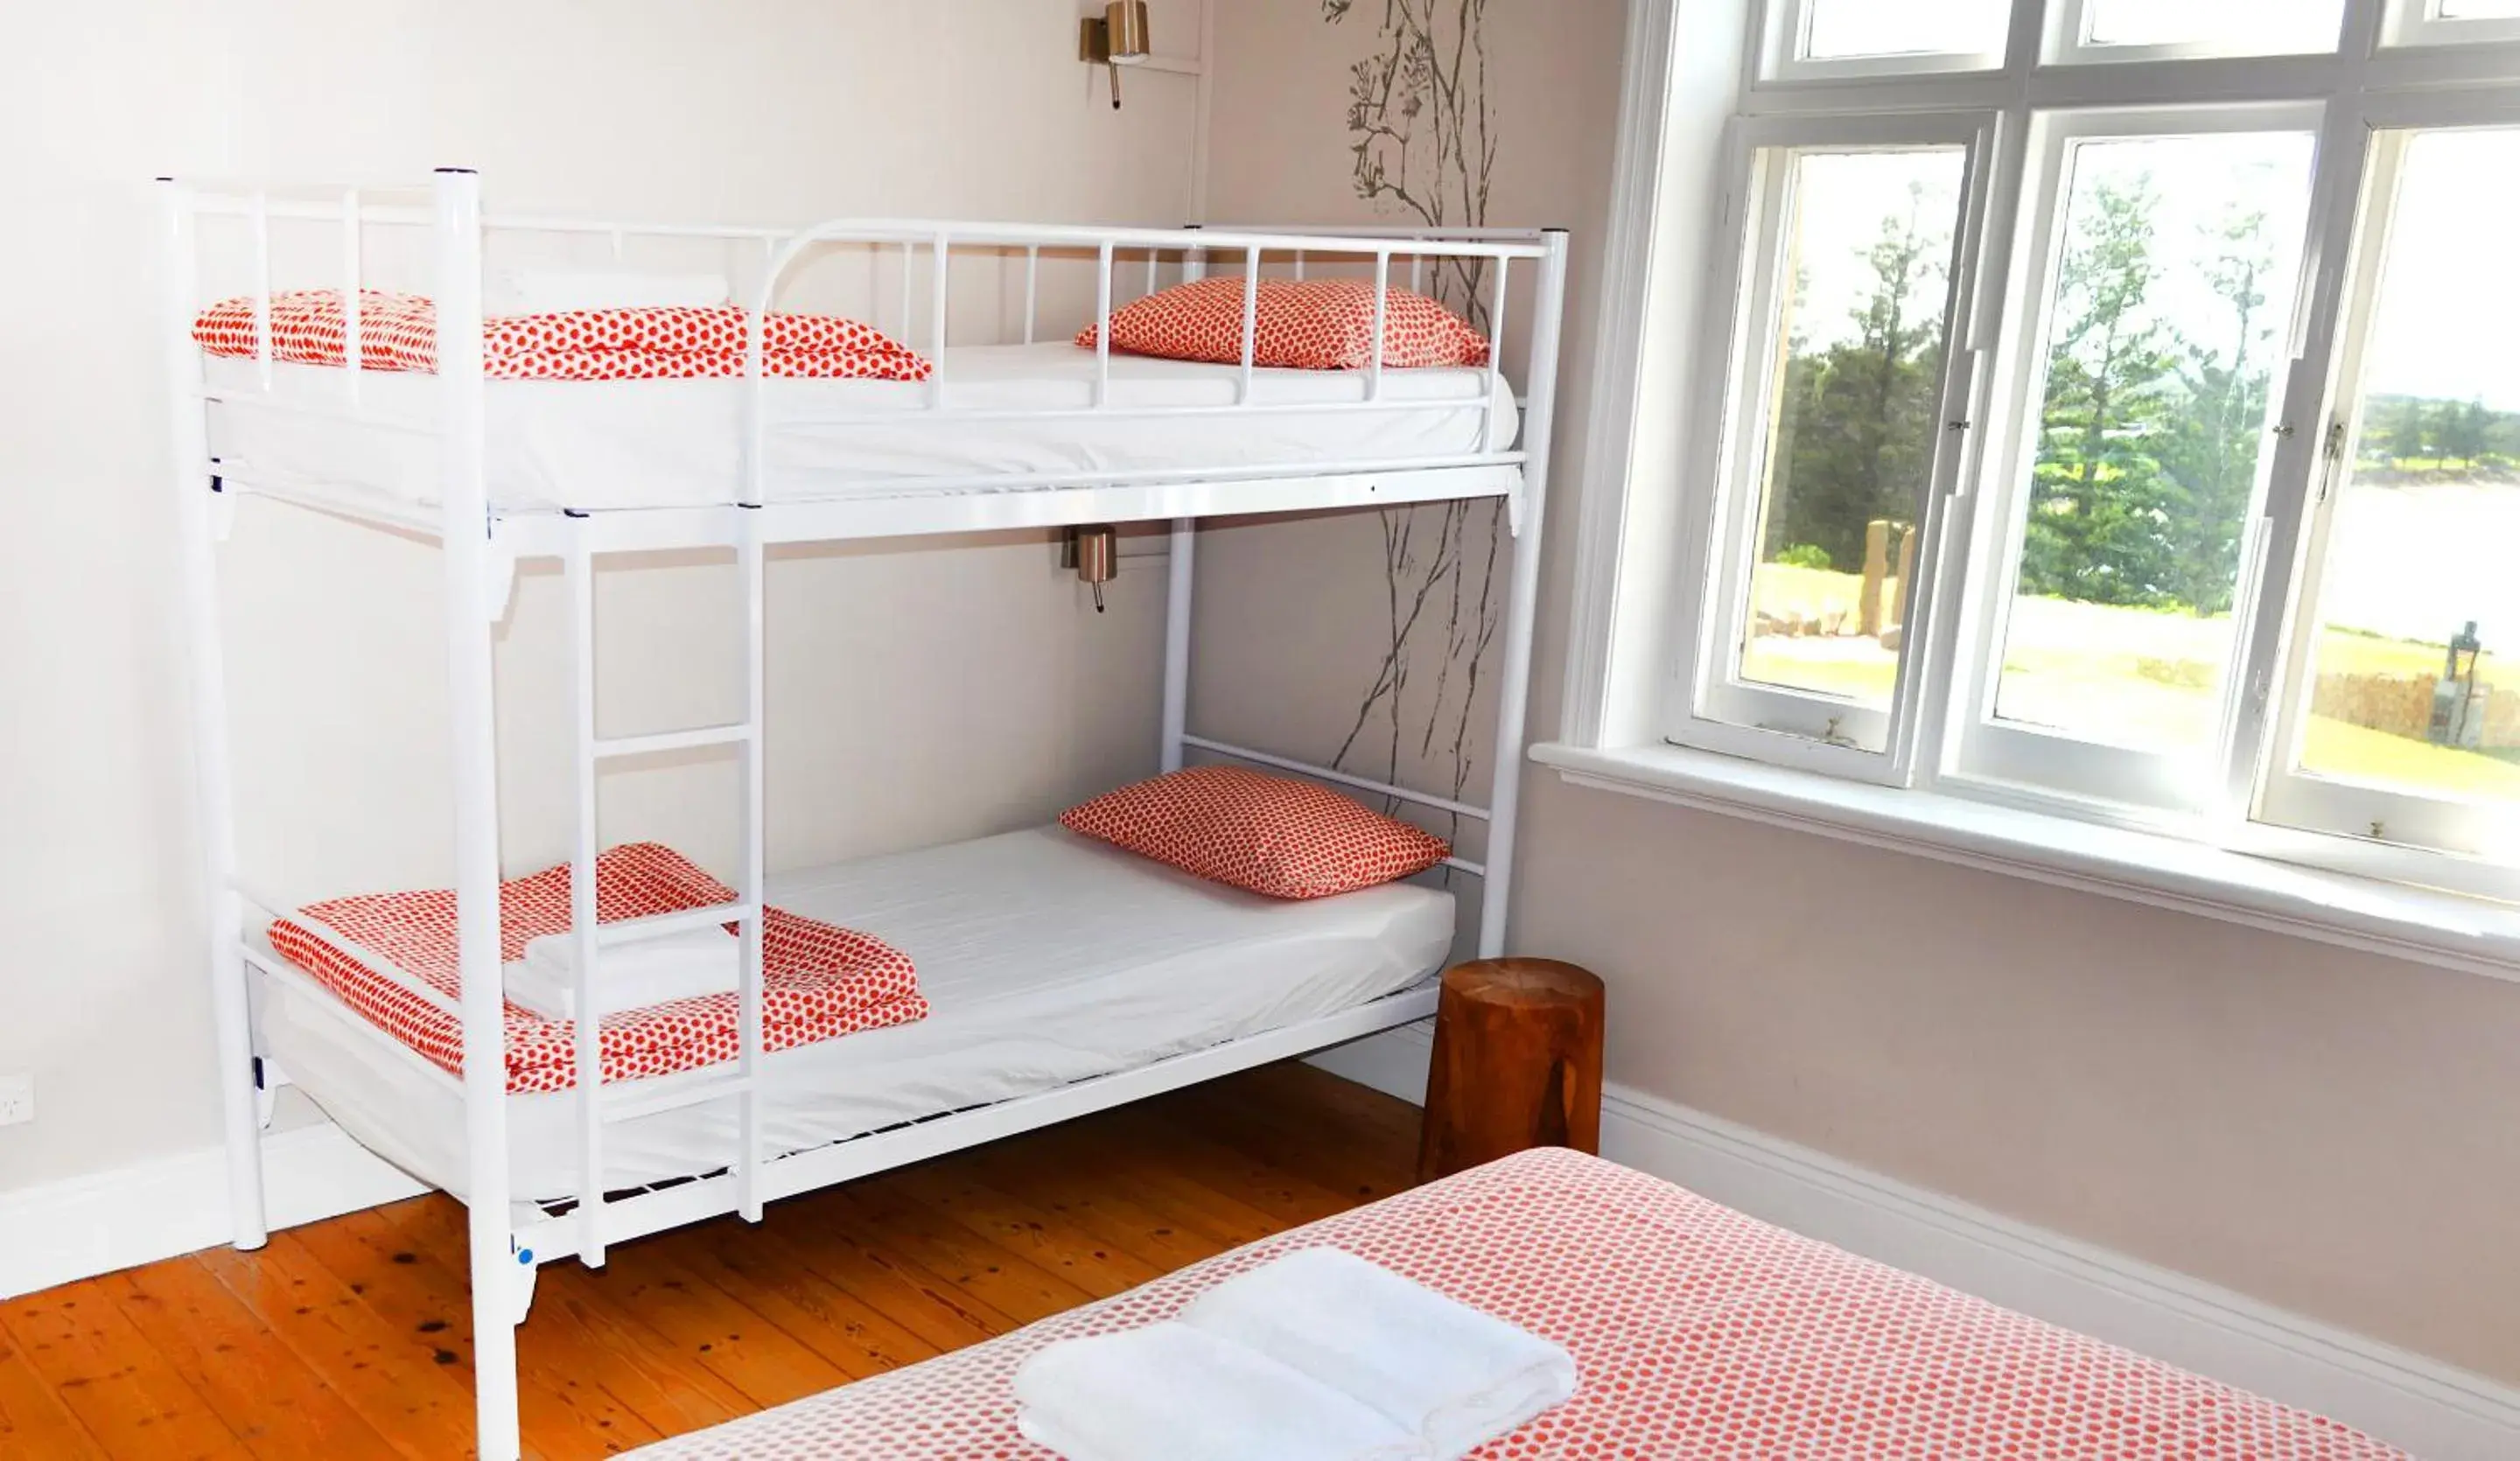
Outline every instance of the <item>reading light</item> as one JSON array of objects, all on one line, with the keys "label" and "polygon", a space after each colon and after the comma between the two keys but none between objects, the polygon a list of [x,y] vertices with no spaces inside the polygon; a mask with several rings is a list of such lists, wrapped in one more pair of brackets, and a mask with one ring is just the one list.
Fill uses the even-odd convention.
[{"label": "reading light", "polygon": [[1120,66],[1143,63],[1150,53],[1148,8],[1147,0],[1109,0],[1102,17],[1081,20],[1080,60],[1109,67],[1111,104],[1115,111],[1121,107]]},{"label": "reading light", "polygon": [[1080,580],[1091,587],[1098,614],[1104,610],[1103,586],[1117,576],[1118,548],[1115,528],[1108,525],[1089,525],[1071,529],[1068,543],[1072,563]]}]

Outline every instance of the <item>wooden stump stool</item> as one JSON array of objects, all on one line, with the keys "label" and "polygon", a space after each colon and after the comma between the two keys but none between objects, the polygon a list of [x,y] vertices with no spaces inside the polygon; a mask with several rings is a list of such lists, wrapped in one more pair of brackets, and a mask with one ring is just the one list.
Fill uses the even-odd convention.
[{"label": "wooden stump stool", "polygon": [[1475,960],[1453,967],[1442,978],[1418,1159],[1418,1179],[1426,1181],[1537,1146],[1563,1146],[1598,1155],[1603,1057],[1604,988],[1597,975],[1567,962],[1531,958]]}]

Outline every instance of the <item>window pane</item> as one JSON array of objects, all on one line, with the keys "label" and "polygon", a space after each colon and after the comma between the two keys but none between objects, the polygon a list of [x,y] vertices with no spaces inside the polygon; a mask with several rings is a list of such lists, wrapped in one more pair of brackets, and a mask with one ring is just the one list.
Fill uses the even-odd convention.
[{"label": "window pane", "polygon": [[2520,0],[2442,0],[2438,13],[2443,20],[2502,19],[2520,18]]},{"label": "window pane", "polygon": [[1804,57],[1821,60],[1925,54],[1989,55],[2003,50],[2009,12],[2008,0],[1811,0]]},{"label": "window pane", "polygon": [[1736,669],[1740,679],[1888,708],[1897,677],[1906,588],[1912,575],[1913,540],[1939,436],[1946,309],[1965,154],[1951,150],[1790,154],[1771,334],[1777,352],[1761,383],[1756,553]]},{"label": "window pane", "polygon": [[2278,54],[2330,51],[2340,46],[2344,0],[2088,0],[2086,41],[2096,46],[2187,44],[2208,45],[2226,54]]},{"label": "window pane", "polygon": [[2289,133],[2092,141],[2074,147],[2048,320],[2035,461],[1996,702],[1998,718],[2151,752],[2202,748],[2216,734],[2234,637],[2232,614],[2242,534],[2265,466],[2271,391],[2298,268],[2309,188],[2312,137]]},{"label": "window pane", "polygon": [[2357,456],[2337,489],[2314,649],[2312,710],[2299,758],[2303,770],[2324,776],[2450,798],[2520,801],[2520,358],[2507,347],[2520,326],[2520,292],[2478,285],[2507,276],[2509,241],[2520,224],[2520,202],[2506,185],[2520,168],[2520,133],[2497,131],[2420,135],[2408,142],[2362,373]]}]

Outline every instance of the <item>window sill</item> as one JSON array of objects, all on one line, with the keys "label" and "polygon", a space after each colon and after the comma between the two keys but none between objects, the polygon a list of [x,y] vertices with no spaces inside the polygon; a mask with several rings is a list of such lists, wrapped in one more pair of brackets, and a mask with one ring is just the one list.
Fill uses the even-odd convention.
[{"label": "window sill", "polygon": [[1553,742],[1535,745],[1530,755],[1573,784],[1646,798],[2411,960],[2520,983],[2520,909],[2430,890],[2298,866],[2161,833],[2111,826],[1932,791],[1882,787],[1691,749],[1664,746],[1603,750]]}]

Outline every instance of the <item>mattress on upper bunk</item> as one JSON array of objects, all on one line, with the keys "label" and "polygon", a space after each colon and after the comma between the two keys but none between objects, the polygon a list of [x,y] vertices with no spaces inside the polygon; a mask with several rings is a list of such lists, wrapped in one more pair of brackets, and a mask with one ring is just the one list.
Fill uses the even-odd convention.
[{"label": "mattress on upper bunk", "polygon": [[[1055,826],[773,876],[767,892],[778,908],[877,935],[914,958],[931,1012],[925,1020],[840,1037],[767,1056],[766,1144],[776,1153],[799,1150],[915,1119],[1031,1094],[1354,1007],[1418,984],[1444,965],[1454,938],[1454,897],[1443,889],[1402,882],[1321,900],[1282,902],[1205,881]],[[304,977],[255,977],[257,1046],[363,1144],[431,1184],[462,1194],[465,1188],[465,1113],[458,1083]],[[622,1189],[722,1168],[737,1141],[735,1102],[714,1102],[607,1126],[607,1187]],[[511,1095],[512,1180],[518,1201],[564,1197],[577,1188],[577,1105],[571,1093]],[[724,1074],[720,1067],[605,1086],[607,1092],[664,1092]]]},{"label": "mattress on upper bunk", "polygon": [[[765,499],[773,503],[900,491],[918,481],[1057,473],[1231,469],[1458,457],[1484,451],[1490,380],[1485,370],[1434,368],[1384,371],[1381,399],[1411,404],[1372,410],[1279,410],[1150,419],[1092,414],[1097,355],[1063,340],[1021,345],[949,347],[942,358],[943,404],[951,411],[1052,414],[945,422],[925,419],[929,384],[871,379],[773,379],[764,386],[770,440]],[[707,506],[734,501],[741,485],[744,380],[719,379],[485,381],[486,480],[493,505],[508,511]],[[208,415],[211,454],[247,479],[350,487],[418,505],[437,501],[439,474],[435,439],[413,431],[381,430],[285,407],[289,402],[338,413],[348,399],[352,374],[334,367],[280,363],[270,368],[276,404],[214,399]],[[1238,367],[1113,354],[1111,407],[1217,407],[1237,404]],[[1257,405],[1340,407],[1366,399],[1364,373],[1275,369],[1255,371],[1252,397]],[[357,372],[358,409],[388,421],[434,423],[439,381],[426,374]],[[260,392],[262,367],[254,361],[211,357],[203,362],[212,396]],[[1496,378],[1497,451],[1512,446],[1518,422],[1508,383]],[[805,421],[835,416],[896,417],[900,420],[807,426]]]}]

